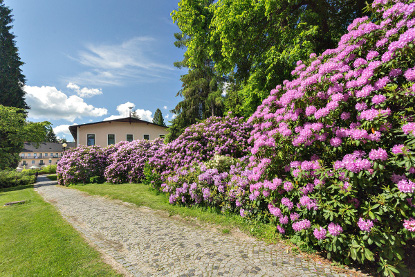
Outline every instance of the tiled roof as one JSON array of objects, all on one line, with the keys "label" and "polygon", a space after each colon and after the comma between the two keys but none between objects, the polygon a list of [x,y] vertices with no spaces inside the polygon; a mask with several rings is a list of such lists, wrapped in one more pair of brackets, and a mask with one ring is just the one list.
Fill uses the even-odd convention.
[{"label": "tiled roof", "polygon": [[[24,143],[24,148],[21,152],[61,152],[63,151],[63,147],[61,143],[55,143],[45,142],[41,143],[38,145],[35,143],[31,142],[28,142]],[[67,146],[66,149],[68,149],[76,146],[74,142],[67,142]]]}]

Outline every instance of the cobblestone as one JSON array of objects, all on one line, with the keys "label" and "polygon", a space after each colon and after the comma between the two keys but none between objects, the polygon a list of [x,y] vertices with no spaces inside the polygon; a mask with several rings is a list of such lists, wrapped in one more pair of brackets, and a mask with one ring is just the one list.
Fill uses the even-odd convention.
[{"label": "cobblestone", "polygon": [[318,264],[312,260],[308,260],[287,252],[283,244],[268,245],[263,242],[255,240],[246,240],[228,234],[224,234],[207,229],[193,226],[184,222],[160,215],[158,212],[144,207],[138,207],[102,197],[92,196],[77,190],[55,186],[56,182],[50,181],[40,175],[34,189],[48,202],[54,205],[65,219],[71,224],[91,243],[111,257],[133,276],[285,276],[356,276],[356,272],[339,273],[332,267]]}]

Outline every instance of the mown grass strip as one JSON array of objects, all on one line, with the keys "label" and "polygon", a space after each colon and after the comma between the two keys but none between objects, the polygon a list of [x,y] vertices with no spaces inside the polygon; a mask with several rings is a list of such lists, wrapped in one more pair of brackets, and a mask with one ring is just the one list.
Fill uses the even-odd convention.
[{"label": "mown grass strip", "polygon": [[56,181],[57,179],[57,174],[49,174],[48,176],[47,174],[47,178],[51,180]]},{"label": "mown grass strip", "polygon": [[145,206],[152,209],[165,211],[172,215],[179,215],[185,218],[191,218],[196,219],[201,222],[218,225],[219,228],[223,229],[223,233],[227,233],[236,227],[243,232],[253,235],[268,242],[275,242],[277,238],[274,225],[258,223],[248,222],[239,216],[232,214],[223,214],[219,211],[211,208],[201,207],[187,207],[175,205],[171,205],[167,195],[158,192],[143,184],[132,184],[128,183],[120,184],[111,184],[105,183],[103,184],[88,184],[84,185],[80,184],[70,186],[70,188],[74,188],[88,193],[94,195],[98,195],[113,199],[117,199],[134,204],[138,206]]},{"label": "mown grass strip", "polygon": [[[33,185],[29,185],[0,190],[0,276],[120,276],[108,265],[102,261],[99,253],[87,244],[81,236],[65,221],[61,217],[54,207],[44,201],[33,189]],[[26,200],[24,204],[4,206],[5,203]]]}]

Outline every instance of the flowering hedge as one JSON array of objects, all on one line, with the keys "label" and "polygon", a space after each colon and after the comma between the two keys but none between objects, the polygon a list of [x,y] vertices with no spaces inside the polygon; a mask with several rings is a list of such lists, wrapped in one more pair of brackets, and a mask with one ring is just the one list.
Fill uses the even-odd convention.
[{"label": "flowering hedge", "polygon": [[414,150],[415,64],[414,42],[415,38],[415,4],[410,1],[396,1],[376,0],[372,6],[373,18],[364,17],[356,19],[348,28],[349,32],[342,37],[336,49],[330,49],[318,56],[312,54],[307,62],[299,61],[293,73],[294,79],[276,87],[248,121],[254,124],[252,158],[253,171],[249,174],[251,199],[268,202],[268,212],[272,215],[280,233],[312,244],[326,252],[328,256],[347,261],[377,262],[384,274],[390,275],[402,266],[403,246],[407,240],[415,238],[415,212],[413,199],[415,164]]},{"label": "flowering hedge", "polygon": [[[197,143],[214,122],[205,123],[202,128],[193,126],[181,138],[165,148],[149,163],[149,171],[162,179],[161,190],[170,193],[170,203],[211,205],[240,212],[241,216],[274,222],[279,233],[319,249],[329,257],[349,263],[353,260],[360,263],[377,263],[384,275],[392,275],[398,271],[404,272],[402,263],[403,247],[408,240],[415,238],[414,158],[415,56],[414,48],[415,32],[415,3],[411,1],[396,1],[376,0],[370,8],[374,18],[358,18],[348,28],[349,32],[342,37],[336,49],[330,49],[318,56],[313,54],[307,62],[299,61],[293,73],[293,80],[276,87],[248,121],[254,128],[246,145],[253,143],[250,159],[233,160],[231,166],[222,170],[201,161],[211,159],[215,151]],[[214,147],[225,145],[221,142]],[[238,157],[246,155],[242,151]],[[190,130],[200,128],[195,132]]]},{"label": "flowering hedge", "polygon": [[200,123],[188,127],[178,138],[156,152],[154,156],[149,161],[147,176],[147,183],[151,183],[155,187],[159,187],[161,183],[165,182],[168,176],[174,175],[181,170],[190,168],[193,165],[198,165],[203,162],[208,161],[216,155],[220,155],[237,158],[244,156],[248,153],[249,147],[248,141],[252,128],[251,124],[246,123],[243,118],[234,117],[230,114],[222,118],[214,116]]},{"label": "flowering hedge", "polygon": [[56,172],[58,176],[58,184],[67,186],[71,184],[97,182],[103,181],[104,171],[107,165],[107,158],[109,154],[116,150],[114,146],[111,146],[106,148],[102,148],[98,146],[80,146],[78,147],[67,150],[64,155],[58,163]]},{"label": "flowering hedge", "polygon": [[143,167],[150,157],[153,157],[155,152],[164,146],[162,139],[158,139],[153,141],[145,140],[137,140],[130,142],[120,142],[114,146],[115,152],[108,156],[107,166],[104,173],[107,182],[115,183],[134,182],[140,182],[143,177]]}]

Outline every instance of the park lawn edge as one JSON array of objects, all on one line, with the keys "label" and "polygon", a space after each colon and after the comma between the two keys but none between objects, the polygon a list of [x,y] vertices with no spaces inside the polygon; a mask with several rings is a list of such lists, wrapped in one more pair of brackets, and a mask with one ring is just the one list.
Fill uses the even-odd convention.
[{"label": "park lawn edge", "polygon": [[[32,185],[27,185],[0,190],[0,276],[122,276],[108,264],[104,262],[104,257],[96,248],[91,246],[86,239],[69,224],[50,203],[45,202],[39,194],[35,192]],[[5,203],[11,202],[25,200],[24,204],[4,206]]]}]

